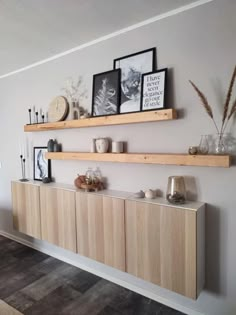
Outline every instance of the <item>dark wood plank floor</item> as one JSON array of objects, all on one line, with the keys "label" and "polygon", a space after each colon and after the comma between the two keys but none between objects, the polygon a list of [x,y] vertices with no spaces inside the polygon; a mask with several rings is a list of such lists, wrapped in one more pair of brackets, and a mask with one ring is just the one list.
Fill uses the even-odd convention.
[{"label": "dark wood plank floor", "polygon": [[25,315],[90,315],[181,315],[181,313],[110,282],[80,269],[65,263],[0,235],[0,299],[4,301]]}]

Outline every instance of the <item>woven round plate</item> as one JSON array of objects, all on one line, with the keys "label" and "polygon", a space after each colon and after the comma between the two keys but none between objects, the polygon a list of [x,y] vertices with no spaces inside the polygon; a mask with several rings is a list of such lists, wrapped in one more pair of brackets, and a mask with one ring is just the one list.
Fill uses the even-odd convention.
[{"label": "woven round plate", "polygon": [[69,105],[66,98],[62,96],[57,96],[57,97],[53,99],[51,103],[49,104],[48,115],[48,121],[51,122],[55,122],[64,120],[67,116],[69,111]]}]

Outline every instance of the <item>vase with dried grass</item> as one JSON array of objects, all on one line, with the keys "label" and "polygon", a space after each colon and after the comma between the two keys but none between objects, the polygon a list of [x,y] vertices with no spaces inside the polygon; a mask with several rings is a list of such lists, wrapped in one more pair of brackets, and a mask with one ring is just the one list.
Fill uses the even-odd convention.
[{"label": "vase with dried grass", "polygon": [[220,128],[218,127],[214,118],[212,107],[210,106],[206,97],[200,89],[190,80],[189,81],[198,95],[200,99],[202,105],[205,109],[206,112],[213,122],[215,127],[217,131],[217,134],[215,138],[215,145],[214,152],[217,154],[226,154],[228,150],[225,144],[225,132],[229,122],[234,115],[236,111],[236,99],[232,102],[231,109],[230,107],[230,103],[232,95],[233,88],[236,77],[236,67],[235,65],[234,69],[230,82],[226,97],[226,99],[224,105],[222,119]]}]

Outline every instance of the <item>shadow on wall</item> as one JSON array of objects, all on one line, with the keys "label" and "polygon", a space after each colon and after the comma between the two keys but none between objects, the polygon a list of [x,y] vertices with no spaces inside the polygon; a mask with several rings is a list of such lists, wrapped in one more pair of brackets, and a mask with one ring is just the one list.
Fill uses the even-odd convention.
[{"label": "shadow on wall", "polygon": [[223,214],[223,210],[215,206],[207,204],[206,211],[205,235],[206,239],[205,264],[206,269],[205,270],[205,290],[209,291],[216,294],[222,295],[226,295],[226,283],[222,283],[222,278],[226,279],[226,261],[224,261],[224,267],[219,257],[224,257],[224,259],[227,257],[226,252],[226,246],[227,230],[228,229],[224,228],[224,233],[222,233],[222,226],[224,222]]}]

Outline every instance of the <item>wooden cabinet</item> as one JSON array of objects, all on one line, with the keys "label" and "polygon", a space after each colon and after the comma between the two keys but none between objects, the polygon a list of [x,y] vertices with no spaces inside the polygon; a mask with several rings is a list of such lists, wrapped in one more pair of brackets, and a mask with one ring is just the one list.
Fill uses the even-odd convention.
[{"label": "wooden cabinet", "polygon": [[130,200],[126,200],[125,211],[126,255],[126,260],[127,272],[148,281],[191,298],[196,299],[204,283],[204,205],[197,209],[187,209],[152,203]]},{"label": "wooden cabinet", "polygon": [[81,192],[76,192],[76,207],[77,229],[77,245],[78,253],[121,270],[125,271],[125,243],[124,220],[124,199],[117,198]]},{"label": "wooden cabinet", "polygon": [[13,225],[16,230],[23,233],[36,238],[40,239],[41,237],[40,209],[39,200],[39,186],[25,183],[17,182],[12,182],[12,197],[13,219]]},{"label": "wooden cabinet", "polygon": [[76,252],[76,228],[75,205],[75,192],[70,190],[63,189],[55,187],[45,186],[40,186],[40,207],[41,211],[42,233],[42,239],[54,244],[63,248],[71,251]]}]

